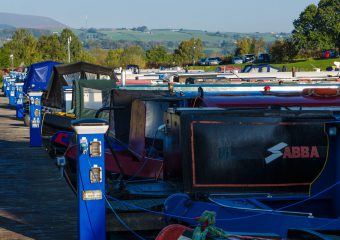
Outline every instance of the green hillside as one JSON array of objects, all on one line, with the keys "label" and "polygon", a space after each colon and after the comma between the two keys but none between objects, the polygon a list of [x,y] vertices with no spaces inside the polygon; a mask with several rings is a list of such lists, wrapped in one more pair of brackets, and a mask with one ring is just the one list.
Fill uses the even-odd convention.
[{"label": "green hillside", "polygon": [[275,41],[276,39],[288,37],[290,35],[286,33],[245,33],[223,32],[210,32],[197,30],[175,29],[156,29],[143,31],[139,31],[128,29],[79,29],[74,31],[84,43],[85,47],[90,48],[98,45],[104,48],[113,48],[124,47],[124,44],[128,43],[141,45],[144,49],[148,49],[151,45],[159,44],[164,46],[171,50],[175,49],[181,41],[193,38],[200,38],[203,42],[205,50],[207,54],[216,52],[224,54],[231,53],[235,50],[235,42],[237,39],[246,37],[259,39],[263,38],[265,42],[269,43]]},{"label": "green hillside", "polygon": [[115,41],[122,40],[127,40],[132,41],[134,40],[147,42],[148,41],[181,41],[186,39],[195,38],[199,38],[203,41],[214,43],[219,43],[223,41],[223,40],[234,41],[239,38],[246,37],[264,38],[265,41],[273,41],[277,39],[276,34],[270,33],[235,33],[229,32],[225,33],[215,32],[215,33],[203,31],[195,30],[151,30],[146,32],[142,32],[130,30],[100,30],[99,28],[98,32],[102,33],[108,38]]}]

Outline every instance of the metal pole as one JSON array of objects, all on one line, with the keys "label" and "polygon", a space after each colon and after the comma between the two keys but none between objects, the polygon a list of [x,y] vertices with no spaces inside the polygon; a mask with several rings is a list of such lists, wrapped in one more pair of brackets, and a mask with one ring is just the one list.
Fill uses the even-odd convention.
[{"label": "metal pole", "polygon": [[126,71],[124,68],[121,73],[121,85],[124,86],[126,85]]},{"label": "metal pole", "polygon": [[14,68],[14,63],[13,58],[14,60],[14,55],[12,54],[10,54],[11,66],[12,71]]},{"label": "metal pole", "polygon": [[70,35],[68,38],[68,61],[70,64],[71,60],[70,46],[72,39]]}]

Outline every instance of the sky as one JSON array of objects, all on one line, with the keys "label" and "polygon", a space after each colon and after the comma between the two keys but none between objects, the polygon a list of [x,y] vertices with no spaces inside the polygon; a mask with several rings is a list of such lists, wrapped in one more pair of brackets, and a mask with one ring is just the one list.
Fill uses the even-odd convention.
[{"label": "sky", "polygon": [[59,0],[55,1],[51,0],[6,0],[1,3],[1,12],[43,16],[50,17],[73,28],[89,27],[100,28],[115,28],[124,27],[129,28],[141,26],[146,26],[150,29],[168,28],[173,29],[189,29],[228,32],[291,32],[293,29],[293,21],[298,18],[300,13],[310,4],[317,4],[320,0]]}]

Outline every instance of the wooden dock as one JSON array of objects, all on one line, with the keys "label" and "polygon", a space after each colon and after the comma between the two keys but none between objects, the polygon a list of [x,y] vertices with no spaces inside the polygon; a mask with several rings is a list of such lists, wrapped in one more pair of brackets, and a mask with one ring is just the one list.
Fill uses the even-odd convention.
[{"label": "wooden dock", "polygon": [[77,239],[77,202],[75,196],[63,178],[60,177],[59,171],[55,164],[55,160],[50,158],[44,148],[33,148],[29,147],[29,128],[24,126],[23,121],[16,120],[15,115],[15,108],[9,106],[7,98],[0,91],[0,239],[41,239],[50,240],[63,239],[61,240]]}]

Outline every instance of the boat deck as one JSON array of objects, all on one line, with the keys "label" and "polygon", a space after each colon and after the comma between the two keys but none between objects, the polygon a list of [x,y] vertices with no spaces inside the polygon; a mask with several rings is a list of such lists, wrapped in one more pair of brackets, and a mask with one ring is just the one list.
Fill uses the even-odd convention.
[{"label": "boat deck", "polygon": [[59,171],[55,164],[55,160],[51,159],[47,153],[43,148],[33,148],[29,147],[29,128],[24,126],[23,121],[16,120],[15,115],[15,108],[9,106],[7,98],[0,91],[0,197],[0,239],[55,239],[77,239],[77,203],[76,198],[67,184],[64,179],[60,177]]}]

